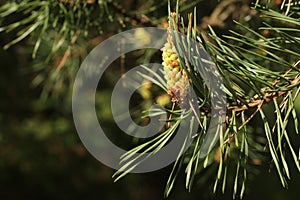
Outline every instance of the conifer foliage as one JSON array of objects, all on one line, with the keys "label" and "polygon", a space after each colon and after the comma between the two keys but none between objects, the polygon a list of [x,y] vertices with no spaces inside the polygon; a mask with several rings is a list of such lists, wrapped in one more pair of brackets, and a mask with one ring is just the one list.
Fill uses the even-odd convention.
[{"label": "conifer foliage", "polygon": [[[294,0],[265,1],[261,0],[246,1],[224,0],[216,1],[216,5],[210,15],[205,17],[199,14],[198,7],[202,1],[144,1],[134,5],[133,1],[123,2],[106,0],[100,1],[27,0],[23,1],[14,0],[12,1],[1,1],[0,14],[0,33],[8,35],[10,39],[3,45],[5,50],[15,44],[30,46],[33,63],[29,73],[34,75],[32,81],[33,85],[42,89],[42,98],[55,98],[71,91],[72,81],[81,62],[89,50],[110,34],[135,27],[152,26],[174,28],[196,41],[208,52],[217,68],[223,81],[227,100],[226,118],[216,124],[217,145],[204,157],[200,156],[204,137],[212,117],[210,112],[211,98],[207,85],[196,69],[195,63],[188,63],[178,56],[175,46],[186,46],[184,41],[169,34],[168,39],[161,51],[163,70],[168,93],[173,100],[168,108],[169,117],[163,132],[151,141],[139,143],[122,158],[124,163],[131,162],[135,153],[147,153],[147,149],[154,149],[154,153],[164,146],[176,133],[176,128],[180,121],[180,104],[186,103],[189,89],[195,90],[197,97],[197,108],[200,114],[195,121],[200,127],[197,133],[193,133],[193,143],[185,153],[175,161],[164,192],[167,197],[171,192],[178,174],[185,173],[186,188],[191,191],[197,180],[214,178],[212,183],[214,192],[232,189],[234,198],[243,198],[246,188],[248,177],[254,175],[256,166],[269,162],[270,168],[277,171],[278,179],[285,188],[288,184],[288,180],[293,178],[290,172],[291,166],[300,172],[299,157],[300,146],[299,133],[299,109],[300,73],[300,1]],[[117,180],[130,172],[129,168],[126,172],[118,170],[114,176]],[[146,54],[140,58],[151,59],[154,54]],[[202,58],[198,55],[199,63]],[[199,16],[203,17],[200,21]]]}]

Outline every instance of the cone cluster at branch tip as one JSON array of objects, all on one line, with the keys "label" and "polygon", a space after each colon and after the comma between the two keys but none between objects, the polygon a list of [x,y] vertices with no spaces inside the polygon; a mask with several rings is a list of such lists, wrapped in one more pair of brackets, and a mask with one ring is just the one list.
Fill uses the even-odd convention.
[{"label": "cone cluster at branch tip", "polygon": [[164,67],[165,78],[167,83],[168,88],[168,92],[172,97],[172,101],[174,102],[178,102],[179,104],[183,104],[186,100],[189,88],[189,81],[185,70],[180,66],[180,62],[175,48],[172,43],[170,34],[168,40],[168,41],[164,46],[162,49],[162,56],[163,62],[162,64]]}]

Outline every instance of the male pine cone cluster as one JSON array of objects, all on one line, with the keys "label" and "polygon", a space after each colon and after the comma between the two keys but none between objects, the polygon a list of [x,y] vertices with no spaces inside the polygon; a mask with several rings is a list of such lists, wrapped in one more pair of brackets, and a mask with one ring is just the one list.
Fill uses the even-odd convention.
[{"label": "male pine cone cluster", "polygon": [[175,48],[170,40],[170,36],[167,42],[162,49],[162,54],[163,62],[162,64],[164,67],[165,78],[167,83],[168,88],[168,92],[172,97],[172,101],[178,103],[182,106],[186,101],[186,99],[188,94],[189,86],[189,82],[188,77],[186,72],[180,65],[179,59]]}]

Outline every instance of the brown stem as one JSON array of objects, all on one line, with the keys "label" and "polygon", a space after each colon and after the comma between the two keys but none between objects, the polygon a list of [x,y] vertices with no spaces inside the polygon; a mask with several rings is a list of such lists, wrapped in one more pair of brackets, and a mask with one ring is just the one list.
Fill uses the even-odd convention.
[{"label": "brown stem", "polygon": [[74,45],[77,40],[78,37],[80,33],[79,29],[72,38],[72,39],[65,52],[61,60],[56,68],[56,72],[59,72],[64,65],[68,58],[70,57],[71,53],[71,49],[73,45]]},{"label": "brown stem", "polygon": [[128,13],[128,12],[119,5],[116,5],[115,3],[108,1],[107,3],[116,13],[120,14],[124,17],[131,19],[131,23],[134,24],[141,24],[147,26],[157,26],[157,24],[155,24],[148,19],[149,18],[144,15],[139,16],[137,15]]}]

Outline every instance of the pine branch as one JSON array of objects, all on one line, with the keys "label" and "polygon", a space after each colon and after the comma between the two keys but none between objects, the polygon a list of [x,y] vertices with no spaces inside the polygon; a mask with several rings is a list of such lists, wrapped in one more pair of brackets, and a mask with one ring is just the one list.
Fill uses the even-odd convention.
[{"label": "pine branch", "polygon": [[[290,80],[290,84],[285,87],[287,88],[281,88],[281,91],[273,92],[267,92],[273,90],[270,88],[265,88],[262,90],[266,91],[264,97],[261,99],[254,100],[256,99],[254,99],[245,105],[239,106],[229,106],[228,108],[229,112],[231,110],[233,110],[237,112],[245,111],[252,108],[260,107],[264,104],[265,104],[269,103],[273,101],[273,99],[276,99],[282,96],[286,96],[289,92],[299,85],[300,77],[300,71],[291,82]],[[292,66],[295,67],[300,63],[300,60],[299,60]],[[289,69],[283,76],[283,77],[289,73],[292,69]],[[278,79],[276,79],[273,84],[275,86]]]},{"label": "pine branch", "polygon": [[[201,115],[198,122],[201,126],[200,133],[194,133],[195,144],[182,158],[187,163],[186,170],[186,186],[190,188],[195,176],[202,170],[217,163],[218,167],[214,188],[215,192],[219,183],[223,178],[222,191],[225,188],[228,170],[227,166],[229,162],[234,162],[236,166],[233,190],[234,197],[240,192],[241,199],[245,191],[245,183],[249,170],[248,166],[252,158],[253,163],[258,163],[252,155],[260,154],[252,152],[255,146],[259,146],[253,137],[257,137],[248,131],[249,123],[259,112],[264,128],[269,152],[283,186],[287,186],[286,177],[290,179],[288,165],[285,157],[283,145],[286,141],[296,164],[299,167],[295,153],[286,130],[289,115],[293,115],[296,131],[298,125],[293,104],[299,92],[300,77],[298,43],[297,19],[283,15],[278,12],[257,6],[257,12],[265,13],[264,17],[272,26],[262,29],[275,31],[268,38],[260,32],[240,23],[236,24],[249,35],[232,31],[233,36],[218,37],[211,28],[210,41],[205,41],[198,37],[194,38],[200,42],[212,56],[224,80],[229,101],[227,109],[226,122],[217,124],[217,134],[220,138],[219,144],[204,158],[199,157],[203,136],[206,132],[207,122],[211,119],[210,112],[210,92],[204,93],[207,89],[200,80],[201,76],[188,65],[181,67],[187,71],[201,104],[199,108]],[[277,105],[281,102],[276,112],[276,120],[272,132],[262,105],[271,104]],[[169,195],[178,173],[183,166],[182,159],[178,158],[170,175],[165,192]],[[188,30],[191,30],[191,14],[187,29],[182,23],[182,27],[178,28],[179,24],[175,23],[178,13],[171,18],[175,24],[174,29],[180,30],[188,35],[194,35]],[[182,52],[189,52],[185,43],[176,39],[172,41],[175,46],[183,46]],[[282,28],[287,20],[292,28]],[[243,182],[241,190],[237,190],[239,181]],[[173,122],[179,122],[175,117],[168,119]],[[277,70],[271,69],[267,66],[278,66]],[[289,64],[290,60],[298,59],[294,64]],[[275,145],[275,132],[279,139]],[[247,118],[246,112],[254,110]],[[249,95],[249,89],[257,93]],[[229,43],[226,39],[233,41]],[[171,63],[176,63],[173,59]],[[296,88],[296,93],[292,94]],[[188,62],[183,61],[179,64]]]},{"label": "pine branch", "polygon": [[[181,167],[185,166],[186,178],[186,186],[190,191],[193,183],[204,169],[215,175],[214,192],[221,183],[223,193],[231,177],[234,197],[239,193],[241,199],[245,191],[246,178],[251,171],[250,163],[262,163],[260,155],[261,145],[257,140],[258,135],[252,131],[250,122],[259,112],[266,139],[265,150],[269,152],[283,186],[287,184],[286,179],[291,177],[289,170],[290,163],[286,160],[286,153],[289,152],[298,170],[300,171],[299,162],[294,149],[293,143],[290,139],[291,133],[287,133],[287,125],[291,120],[294,125],[294,131],[298,133],[298,120],[294,104],[296,99],[300,92],[300,54],[299,7],[296,1],[290,0],[268,5],[259,5],[259,0],[257,0],[253,10],[245,6],[244,1],[222,0],[209,17],[203,20],[202,24],[197,25],[196,18],[196,8],[194,13],[188,15],[188,25],[184,25],[184,18],[179,17],[178,9],[184,11],[195,5],[198,1],[183,5],[187,2],[177,2],[176,12],[170,18],[176,30],[181,31],[199,43],[211,56],[213,62],[218,69],[223,80],[228,102],[226,120],[220,119],[215,125],[215,137],[220,140],[203,159],[201,149],[208,126],[211,121],[211,95],[203,79],[195,69],[200,66],[201,55],[197,55],[195,63],[189,63],[179,57],[170,45],[181,46],[183,52],[191,52],[185,42],[176,37],[168,41],[170,46],[166,45],[165,50],[170,50],[169,55],[163,57],[166,68],[161,70],[165,73],[171,70],[173,76],[167,75],[166,83],[159,83],[163,90],[168,90],[175,103],[168,112],[169,116],[165,129],[162,133],[128,152],[122,157],[124,165],[115,175],[117,180],[123,177],[140,163],[133,155],[141,152],[153,155],[166,145],[176,134],[176,129],[182,120],[181,116],[182,110],[176,105],[185,103],[187,93],[183,88],[187,88],[187,82],[191,83],[197,95],[200,114],[193,122],[199,124],[199,130],[192,135],[194,141],[191,147],[182,157],[178,156],[167,183],[165,194],[169,196]],[[4,20],[12,16],[13,22],[1,20],[0,32],[15,32],[15,38],[8,43],[5,48],[15,44],[29,37],[34,46],[32,55],[36,62],[32,70],[37,74],[33,82],[37,85],[41,85],[50,93],[56,90],[54,82],[60,83],[58,89],[65,93],[67,85],[65,80],[73,80],[80,61],[80,56],[68,63],[74,52],[81,56],[79,44],[84,43],[84,49],[94,46],[101,41],[103,35],[99,36],[99,32],[103,31],[103,24],[114,21],[118,29],[140,26],[159,26],[157,18],[153,21],[149,14],[159,6],[153,5],[149,11],[128,12],[126,7],[120,5],[113,1],[100,1],[92,0],[78,1],[74,0],[44,1],[28,0],[23,2],[12,1],[5,4],[0,8],[0,15]],[[213,26],[225,29],[227,21],[233,19],[241,20],[227,36],[215,32]],[[275,123],[271,125],[263,108],[267,104],[274,105]],[[236,11],[241,3],[245,9],[244,17],[234,17]],[[195,30],[197,26],[209,31],[205,41],[201,34]],[[182,96],[178,99],[174,98],[176,92]],[[197,112],[192,109],[187,114]],[[151,115],[159,115],[162,113],[158,112]],[[13,18],[20,15],[24,18]],[[120,62],[124,67],[124,59]],[[48,96],[45,91],[42,96]],[[153,70],[152,75],[157,75]]]}]

